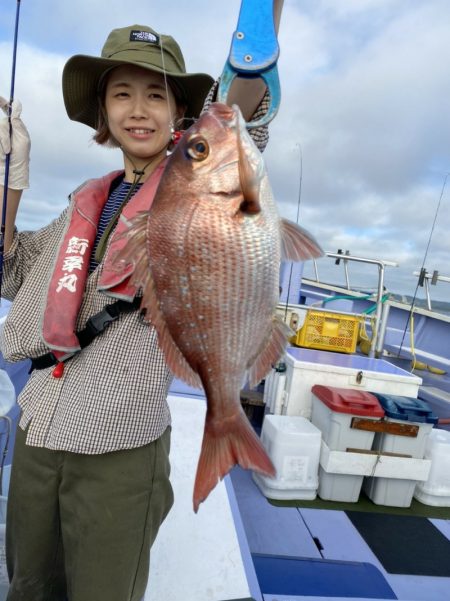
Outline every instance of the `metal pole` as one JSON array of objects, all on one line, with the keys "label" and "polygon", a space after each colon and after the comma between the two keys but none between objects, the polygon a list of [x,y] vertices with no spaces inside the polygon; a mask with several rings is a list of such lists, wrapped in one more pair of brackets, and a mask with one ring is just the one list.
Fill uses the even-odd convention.
[{"label": "metal pole", "polygon": [[[5,167],[4,184],[2,210],[2,216],[0,230],[0,296],[3,272],[4,242],[6,218],[9,177],[10,158],[11,148],[10,152],[5,155]],[[12,137],[12,130],[11,117],[12,103],[14,99],[15,76],[17,48],[18,32],[20,9],[20,4],[21,0],[17,0],[13,48],[13,54],[10,91],[10,97],[8,109],[9,130],[10,140]]]},{"label": "metal pole", "polygon": [[372,340],[370,349],[369,353],[369,357],[374,357],[380,333],[379,331],[382,312],[382,303],[384,283],[384,268],[385,270],[383,263],[378,265],[379,274],[377,295],[376,308],[376,312],[374,330],[372,333]]}]

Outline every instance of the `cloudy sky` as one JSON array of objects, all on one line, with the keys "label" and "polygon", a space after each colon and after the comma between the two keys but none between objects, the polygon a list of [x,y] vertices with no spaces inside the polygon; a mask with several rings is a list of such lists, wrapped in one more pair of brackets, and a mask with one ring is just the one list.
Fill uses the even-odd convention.
[{"label": "cloudy sky", "polygon": [[[413,295],[417,283],[411,273],[422,266],[439,202],[440,208],[425,263],[426,268],[450,276],[450,181],[444,180],[450,169],[450,74],[448,64],[450,53],[450,2],[446,0],[285,0],[279,38],[281,50],[279,66],[283,97],[280,112],[271,126],[271,140],[264,157],[282,216],[295,220],[300,199],[300,223],[314,233],[324,249],[333,252],[340,248],[359,256],[397,261],[400,267],[387,269],[387,286],[392,291]],[[237,23],[240,1],[214,2],[210,0],[79,0],[70,3],[59,0],[22,0],[15,95],[23,102],[23,117],[32,138],[31,188],[24,194],[18,222],[20,228],[34,229],[44,225],[63,209],[68,193],[85,180],[121,166],[119,152],[98,147],[91,140],[91,130],[66,118],[61,91],[61,73],[66,60],[74,54],[98,54],[110,29],[135,23],[148,24],[160,31],[174,35],[183,49],[189,70],[219,75],[228,53],[231,37]],[[9,96],[13,34],[16,0],[0,0],[0,95]],[[361,270],[350,265],[351,283],[357,286],[375,287],[377,275],[375,268]],[[328,259],[317,262],[321,279],[343,281],[342,269]],[[450,286],[442,283],[432,289],[433,299],[450,300]],[[305,268],[305,274],[313,274],[310,265]]]}]

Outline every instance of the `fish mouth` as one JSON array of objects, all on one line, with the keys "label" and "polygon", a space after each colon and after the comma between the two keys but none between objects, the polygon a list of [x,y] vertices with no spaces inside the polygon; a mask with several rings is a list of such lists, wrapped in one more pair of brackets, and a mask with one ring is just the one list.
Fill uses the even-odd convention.
[{"label": "fish mouth", "polygon": [[239,163],[239,178],[244,199],[239,210],[247,214],[257,214],[261,211],[260,196],[260,191],[261,183],[264,173],[264,167],[261,155],[248,134],[246,123],[238,106],[234,105],[236,119],[236,127]]},{"label": "fish mouth", "polygon": [[237,105],[229,106],[223,103],[215,102],[210,106],[210,110],[214,115],[217,119],[222,121],[227,122],[236,118],[236,112],[241,110]]},{"label": "fish mouth", "polygon": [[229,106],[222,103],[215,102],[210,106],[208,110],[208,114],[214,118],[218,123],[222,127],[229,128],[233,128],[237,126],[239,122],[240,109],[237,105]]}]

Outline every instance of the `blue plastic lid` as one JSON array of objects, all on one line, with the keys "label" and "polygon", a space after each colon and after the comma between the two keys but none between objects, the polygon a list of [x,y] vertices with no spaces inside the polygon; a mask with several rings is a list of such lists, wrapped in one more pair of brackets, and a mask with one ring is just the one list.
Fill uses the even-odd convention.
[{"label": "blue plastic lid", "polygon": [[409,397],[393,395],[388,395],[377,393],[371,393],[376,396],[385,411],[386,416],[395,419],[411,422],[427,423],[436,424],[438,421],[438,417],[432,414],[432,411],[428,403],[420,399]]}]

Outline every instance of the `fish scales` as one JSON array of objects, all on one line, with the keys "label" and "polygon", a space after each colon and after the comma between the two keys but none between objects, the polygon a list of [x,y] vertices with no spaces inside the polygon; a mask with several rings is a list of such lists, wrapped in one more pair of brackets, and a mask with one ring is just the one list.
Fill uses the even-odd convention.
[{"label": "fish scales", "polygon": [[[138,218],[129,230],[127,246],[117,260],[129,260],[135,255],[145,258],[136,267],[134,276],[143,286],[142,306],[146,311],[146,319],[156,327],[160,344],[172,373],[193,385],[203,385],[207,401],[204,435],[194,489],[194,511],[235,463],[273,477],[275,469],[241,408],[240,391],[248,375],[252,386],[264,376],[283,353],[289,330],[275,315],[279,292],[279,269],[282,247],[289,249],[290,258],[298,260],[320,255],[322,250],[306,231],[280,219],[260,154],[249,137],[239,110],[216,103],[187,131],[170,157],[146,222]],[[147,254],[135,247],[142,227],[146,228]]]},{"label": "fish scales", "polygon": [[[279,262],[279,242],[274,211],[264,210],[251,220],[243,221],[240,216],[230,220],[230,209],[218,206],[211,212],[209,196],[204,193],[192,200],[187,210],[185,194],[172,195],[170,213],[156,198],[148,224],[149,263],[156,289],[168,291],[159,298],[160,309],[178,346],[190,365],[199,373],[208,372],[211,387],[226,374],[235,387],[242,387],[243,368],[266,336],[265,328],[259,328],[258,323],[271,318],[277,300],[278,274],[273,268],[273,262]],[[269,304],[265,288],[273,292]],[[170,231],[171,245],[166,243]]]},{"label": "fish scales", "polygon": [[[277,291],[278,279],[270,263],[279,260],[279,244],[272,233],[263,240],[257,235],[259,224],[250,223],[246,226],[231,221],[228,213],[217,211],[208,218],[208,198],[195,200],[197,206],[186,222],[182,211],[155,213],[149,223],[149,262],[156,288],[167,291],[160,299],[160,306],[166,322],[182,353],[199,374],[208,373],[211,387],[226,374],[237,392],[243,384],[242,368],[262,342],[266,334],[263,328],[257,327],[261,320],[270,320],[276,300],[276,293],[269,304],[263,283],[271,290]],[[166,243],[168,230],[173,240],[173,246]],[[263,264],[266,269],[257,268]],[[179,297],[178,305],[173,303]]]}]

